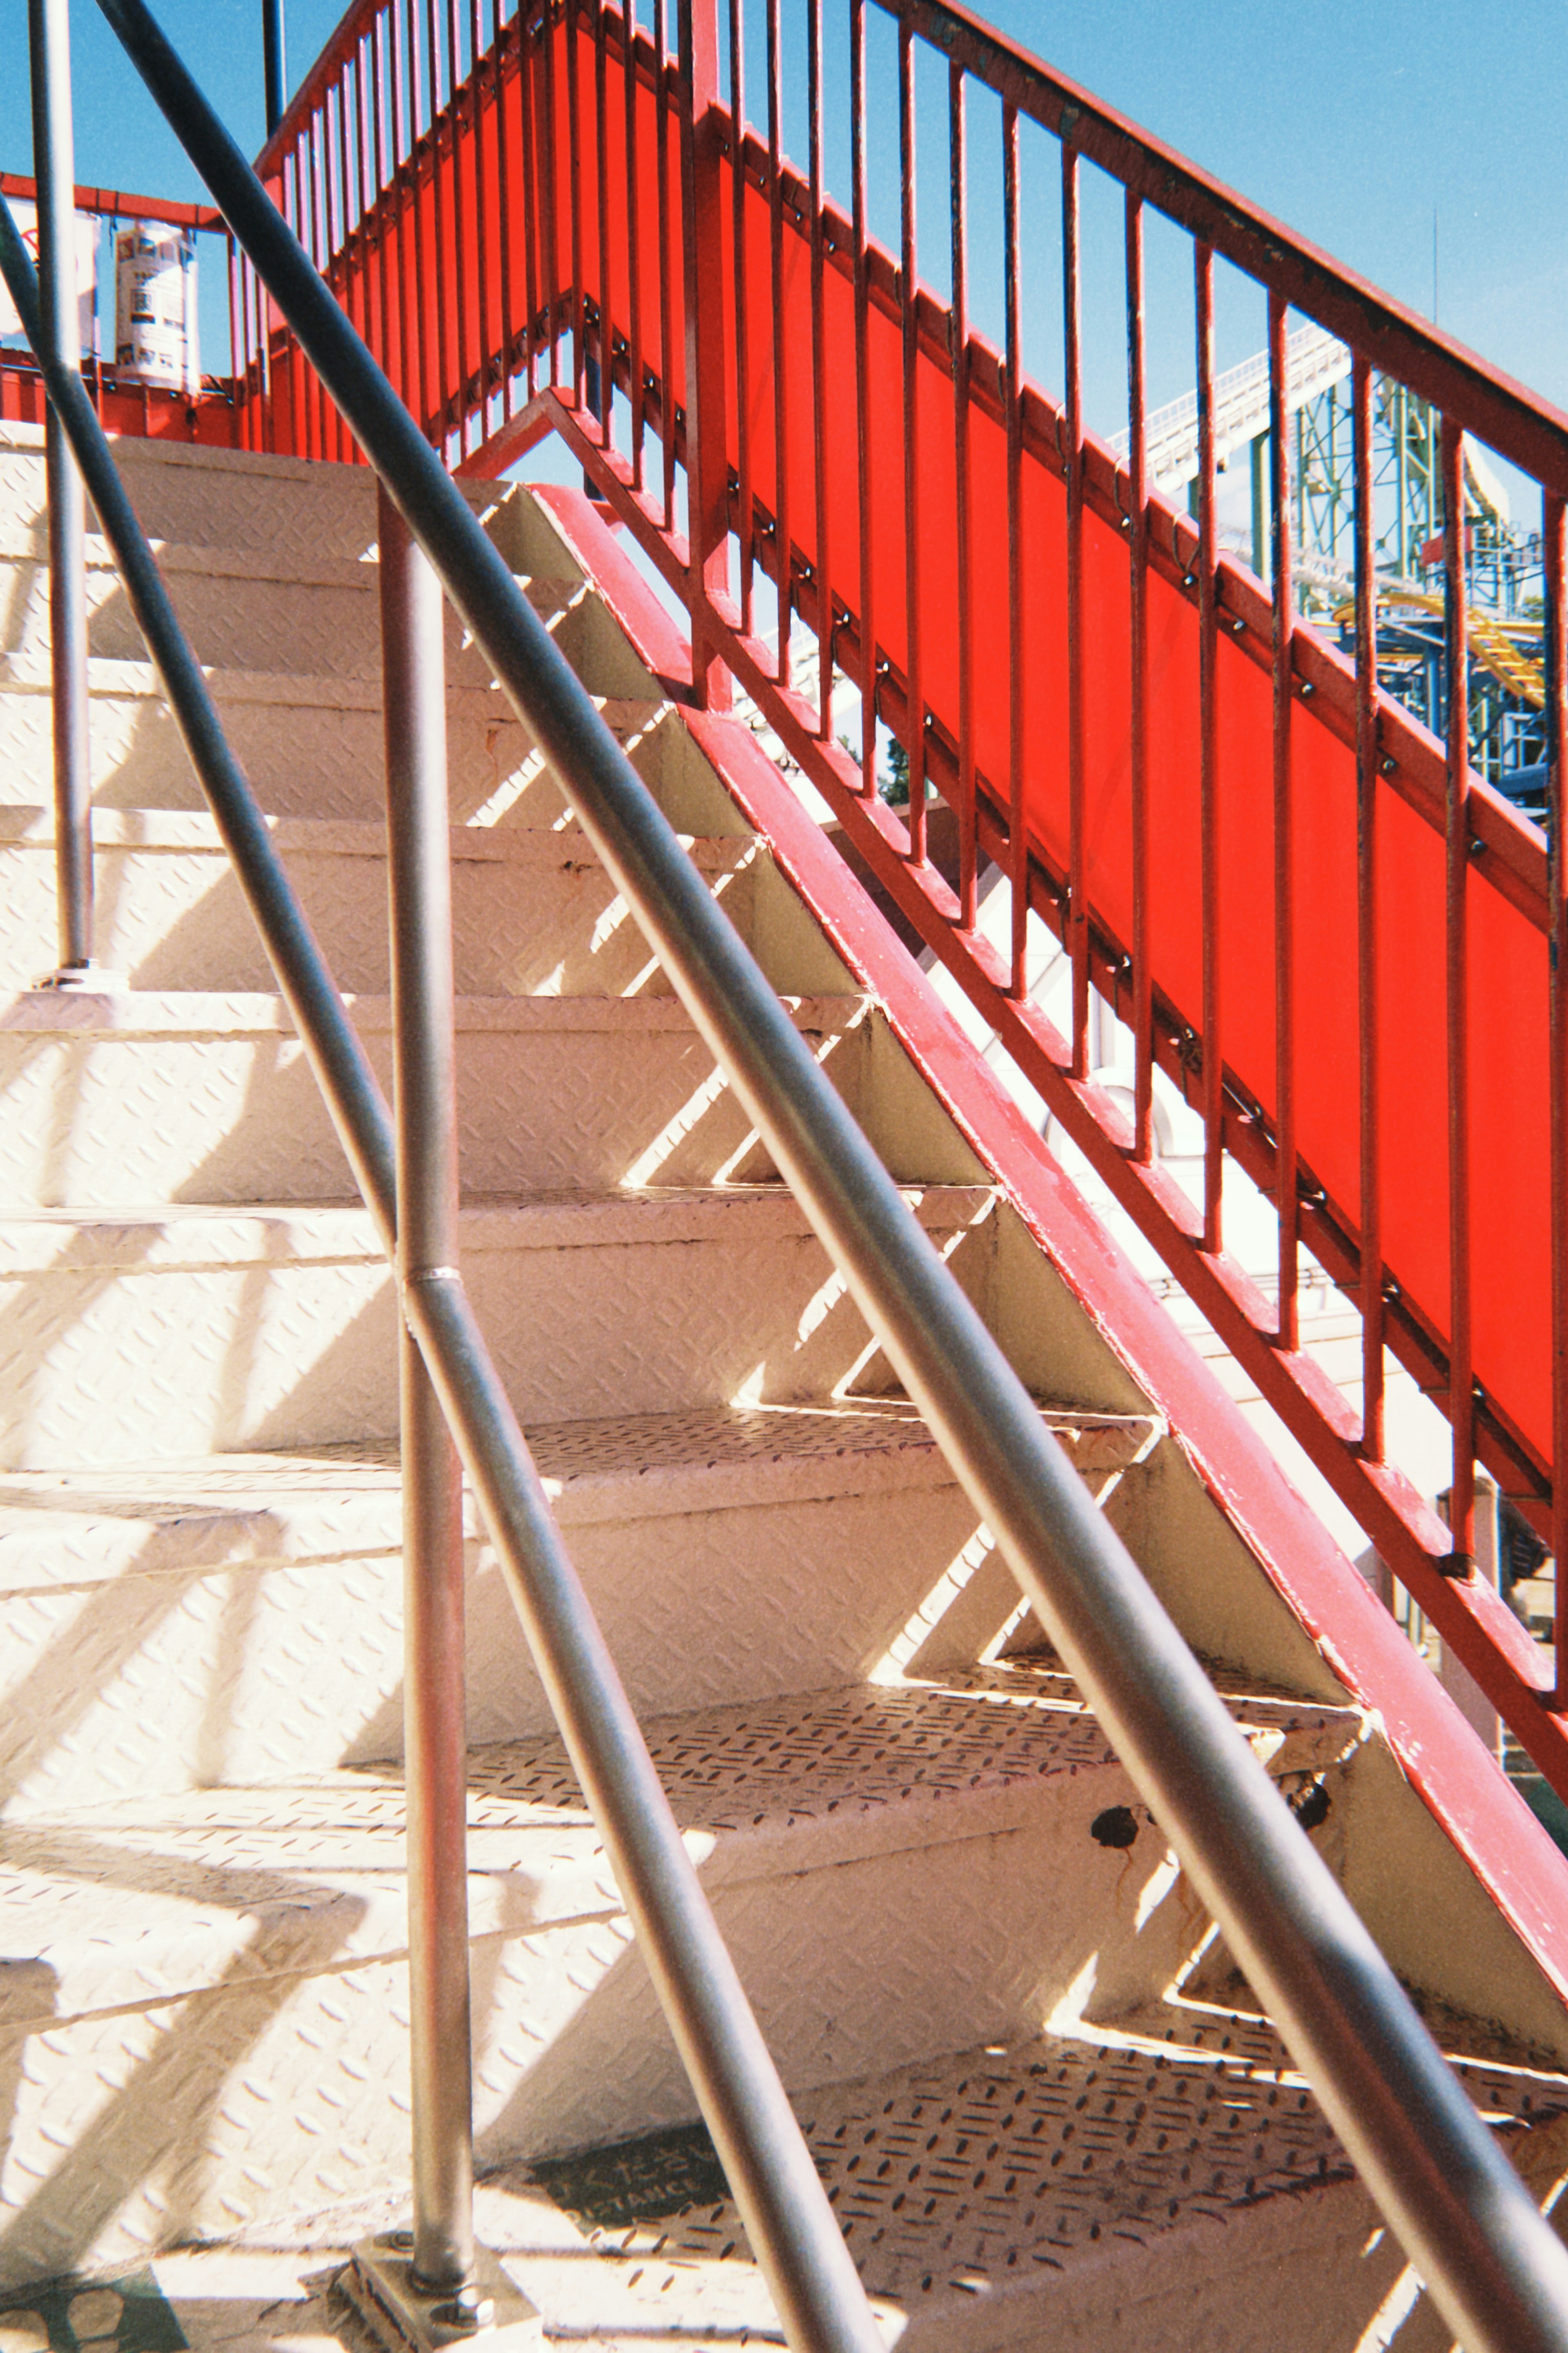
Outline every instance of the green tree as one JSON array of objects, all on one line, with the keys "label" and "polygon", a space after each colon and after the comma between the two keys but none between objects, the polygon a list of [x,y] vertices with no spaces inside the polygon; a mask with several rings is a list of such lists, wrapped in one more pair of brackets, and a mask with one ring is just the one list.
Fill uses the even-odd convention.
[{"label": "green tree", "polygon": [[910,760],[907,749],[896,738],[890,743],[887,767],[880,781],[880,796],[892,807],[907,807],[910,801]]}]

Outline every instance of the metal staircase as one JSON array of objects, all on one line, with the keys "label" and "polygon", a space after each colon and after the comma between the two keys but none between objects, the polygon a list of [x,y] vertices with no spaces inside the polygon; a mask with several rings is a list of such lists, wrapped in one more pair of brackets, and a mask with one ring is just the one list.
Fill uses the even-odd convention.
[{"label": "metal staircase", "polygon": [[[1159,2343],[1197,2282],[1219,2342],[1250,2266],[1313,2297],[1314,2336],[1340,2347],[1398,2284],[1397,2257],[1347,2263],[1373,2227],[1337,2143],[1217,1949],[1201,1905],[776,1175],[532,747],[453,634],[451,839],[469,1281],[596,1610],[873,2294],[908,2313],[918,2341],[1002,2344],[1065,2327],[1119,2343],[1128,2297]],[[100,944],[125,993],[31,991],[52,935],[50,828],[38,807],[13,803],[5,829],[5,1916],[27,1924],[4,2018],[14,2090],[1,2178],[0,2281],[16,2287],[374,2201],[407,2163],[401,1874],[399,1525],[391,1281],[107,569],[93,568]],[[1210,1656],[1236,1718],[1411,1982],[1489,2113],[1538,2126],[1568,2108],[1568,2031],[1555,1993],[1402,1777],[1375,1715],[1331,1672],[1158,1409],[915,1062],[897,1029],[922,1020],[930,1056],[969,1057],[907,959],[889,965],[890,1008],[832,936],[844,893],[816,910],[794,884],[788,832],[775,849],[727,791],[689,723],[616,619],[613,541],[583,499],[477,491],[475,502],[816,1053],[1039,1397],[1054,1427],[1191,1637]],[[476,2134],[486,2168],[636,2143],[630,2220],[686,2202],[692,2103],[491,1556],[471,1519],[468,1541]],[[363,471],[240,454],[127,446],[121,452],[213,690],[374,1054],[386,1036],[372,484]],[[38,436],[11,427],[3,451],[11,595],[1,723],[39,789]],[[700,2317],[718,2294],[703,2257],[735,2237],[708,2205],[658,2221]],[[558,2233],[604,2214],[591,2166],[538,2173]],[[972,2135],[1005,2110],[1012,2142],[971,2174]],[[711,722],[755,791],[768,780],[744,732]],[[611,2313],[635,2264],[597,2257]]]},{"label": "metal staircase", "polygon": [[[1550,1775],[1562,1746],[1551,1682],[1469,1559],[1476,1452],[1544,1526],[1542,1369],[1488,1321],[1494,1271],[1472,1242],[1465,880],[1476,827],[1482,889],[1542,927],[1536,850],[1466,768],[1463,603],[1447,754],[1451,1325],[1426,1263],[1408,1294],[1385,1271],[1420,1240],[1405,1171],[1384,1183],[1377,777],[1430,819],[1434,754],[1380,703],[1373,668],[1340,675],[1295,628],[1279,461],[1286,306],[1300,256],[1269,248],[1272,655],[1214,532],[1213,244],[1253,251],[1213,192],[1170,160],[1162,200],[1198,237],[1195,532],[1146,495],[1138,310],[1130,508],[1082,433],[1076,274],[1079,147],[1128,183],[1128,269],[1142,301],[1137,135],[945,8],[900,15],[901,268],[866,237],[865,0],[850,0],[855,214],[825,197],[820,10],[808,10],[812,159],[795,183],[779,152],[779,24],[768,10],[769,142],[743,136],[742,11],[730,9],[728,132],[711,5],[682,5],[678,48],[602,7],[346,18],[260,160],[301,249],[138,0],[100,0],[205,178],[235,244],[231,448],[122,444],[118,472],[62,328],[57,263],[70,206],[64,0],[32,0],[43,302],[7,216],[0,262],[50,402],[49,431],[1,427],[0,1250],[8,1297],[0,1504],[9,1708],[0,1736],[6,1915],[26,1924],[0,1980],[0,2322],[5,2353],[71,2353],[210,2245],[355,2246],[342,2282],[375,2333],[423,2348],[771,2326],[795,2345],[1568,2343],[1568,2266],[1536,2211],[1568,2167],[1568,1917],[1560,1862],[1372,1591],[1173,1331],[833,845],[930,945],[1342,1490]],[[1297,1071],[1290,856],[1276,857],[1277,1113],[1246,1071],[1258,1008],[1224,997],[1217,791],[1271,662],[1274,826],[1290,834],[1293,760],[1342,801],[1348,712],[1363,822],[1357,976],[1362,1128],[1359,1208],[1309,1172],[1350,1060]],[[1062,142],[1066,408],[1053,421],[1018,370],[1018,107]],[[1549,634],[1561,635],[1558,419],[1381,316],[1395,356],[1448,401],[1444,464],[1456,512],[1468,419],[1539,463],[1548,507]],[[1004,93],[1009,348],[994,373],[964,313],[964,89]],[[1089,837],[1096,729],[1129,693],[1089,641],[1110,551],[1132,591],[1131,876]],[[1455,1425],[1450,1534],[1383,1458],[1384,1339],[1439,1370]],[[950,50],[954,305],[916,292],[914,43]],[[1042,566],[1065,565],[1067,807],[1057,810],[1026,745],[1024,619]],[[1295,1343],[1300,1242],[1310,1241],[1363,1311],[1364,1400],[1352,1434]],[[993,659],[976,701],[973,492],[1004,456],[1010,773]],[[1278,1328],[1225,1256],[1220,1174],[1268,1163],[1280,1212]],[[1184,944],[1150,933],[1151,807],[1200,869],[1201,1029],[1181,1024]],[[1185,1072],[1205,1122],[1202,1215],[1148,1158],[1155,1060]],[[837,470],[821,369],[837,336],[858,396],[858,556],[828,564]],[[553,427],[608,502],[455,486]],[[1138,1052],[1131,1128],[1086,1070],[1090,986],[1128,1010]],[[1071,954],[1071,1039],[1018,1000],[1032,908]],[[1196,664],[1168,744],[1147,735],[1156,623]],[[901,325],[901,522],[868,387]],[[1364,290],[1331,285],[1317,311],[1352,346],[1356,415],[1367,412]],[[838,834],[730,718],[731,670]],[[1002,955],[972,927],[983,859],[1000,866],[1013,909]],[[907,818],[873,791],[880,720],[910,754]],[[747,328],[747,275],[772,247],[773,364]],[[835,675],[859,674],[863,757],[832,743]],[[956,491],[956,638],[929,605]],[[790,518],[806,361],[815,385],[812,492]],[[608,517],[684,596],[689,641],[654,598]],[[731,213],[734,335],[702,280]],[[931,475],[929,403],[956,427],[955,473]],[[78,552],[76,469],[102,526]],[[773,365],[771,448],[747,371]]]}]

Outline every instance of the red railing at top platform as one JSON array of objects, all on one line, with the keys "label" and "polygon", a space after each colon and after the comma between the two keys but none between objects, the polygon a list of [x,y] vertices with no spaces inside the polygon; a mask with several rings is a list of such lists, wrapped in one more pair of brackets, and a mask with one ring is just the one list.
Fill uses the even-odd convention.
[{"label": "red railing at top platform", "polygon": [[[234,419],[226,379],[205,378],[195,394],[150,385],[118,372],[113,349],[114,321],[108,321],[108,353],[101,348],[102,326],[96,323],[94,347],[83,353],[83,372],[100,422],[111,432],[226,447],[233,440]],[[110,284],[112,288],[113,232],[119,226],[140,222],[174,227],[216,240],[226,236],[220,216],[210,206],[97,187],[77,186],[74,208],[110,230]],[[0,347],[0,420],[43,424],[47,405],[42,378],[30,353],[23,346]],[[35,183],[29,175],[0,172],[0,198],[35,202]]]},{"label": "red railing at top platform", "polygon": [[[1568,1739],[1552,1671],[1470,1559],[1478,1459],[1562,1556],[1568,1533],[1568,902],[1549,840],[1468,768],[1462,530],[1463,437],[1479,437],[1539,486],[1544,552],[1552,839],[1562,840],[1563,562],[1568,421],[955,7],[918,0],[753,0],[765,60],[760,128],[747,111],[745,0],[556,0],[511,14],[497,0],[367,0],[345,17],[260,160],[264,178],[410,406],[451,462],[494,473],[555,428],[690,609],[699,695],[751,694],[909,924],[934,950],[1552,1780],[1568,1793]],[[1441,744],[1379,689],[1374,665],[1373,371],[1435,403],[1442,416],[1451,716]],[[1284,338],[1293,311],[1342,338],[1353,353],[1357,608],[1353,660],[1299,620],[1293,604]],[[1268,585],[1219,548],[1214,401],[1215,265],[1243,273],[1267,301],[1272,419]],[[1155,493],[1146,467],[1145,227],[1157,215],[1188,241],[1199,402],[1196,514]],[[1086,166],[1121,185],[1131,456],[1122,462],[1083,423],[1083,206]],[[246,271],[237,303],[237,433],[247,445],[349,458],[345,432]],[[1445,1405],[1454,1431],[1451,1529],[1386,1459],[1382,1418],[1386,1349]],[[1359,1414],[1300,1345],[1297,1303],[1304,1249],[1361,1309],[1364,1404]],[[1061,397],[1025,375],[1022,255],[1042,216],[1060,242]],[[918,74],[945,90],[944,301],[918,277]],[[1226,1252],[1222,1171],[1227,1154],[1276,1203],[1278,1298]],[[1203,1113],[1202,1207],[1159,1165],[1151,1114],[1156,1065]],[[1064,1038],[1023,992],[1031,918],[1071,951],[1073,1018]],[[1131,1028],[1136,1075],[1130,1119],[1089,1068],[1091,991]],[[848,209],[825,185],[827,37],[847,56]],[[973,328],[974,254],[1000,250],[1001,347]],[[908,816],[878,793],[878,723],[909,751]],[[884,250],[868,227],[879,158],[894,183],[900,251]],[[1005,877],[1011,923],[998,949],[975,926],[983,880]],[[871,29],[896,52],[891,110],[868,112]],[[978,238],[975,127],[982,108],[997,184]],[[860,699],[858,747],[838,740],[834,690]],[[784,106],[806,127],[804,170],[784,154]],[[1025,171],[1043,132],[1050,143],[1048,203]]]}]

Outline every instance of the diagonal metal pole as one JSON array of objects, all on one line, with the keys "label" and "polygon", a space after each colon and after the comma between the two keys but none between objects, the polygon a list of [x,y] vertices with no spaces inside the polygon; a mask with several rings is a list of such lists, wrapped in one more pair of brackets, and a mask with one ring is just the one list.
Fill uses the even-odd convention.
[{"label": "diagonal metal pole", "polygon": [[[46,987],[102,986],[104,976],[92,971],[93,894],[85,555],[85,500],[82,481],[53,401],[46,418],[58,965]],[[80,353],[76,278],[74,153],[70,79],[68,0],[28,0],[35,182],[37,194],[42,332],[57,364],[79,375]]]}]

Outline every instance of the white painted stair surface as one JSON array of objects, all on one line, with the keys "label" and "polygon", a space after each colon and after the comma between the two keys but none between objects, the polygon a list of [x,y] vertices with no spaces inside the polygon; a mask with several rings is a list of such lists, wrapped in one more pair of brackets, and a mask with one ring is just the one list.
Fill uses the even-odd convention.
[{"label": "white painted stair surface", "polygon": [[[1367,2204],[1102,1736],[695,1032],[530,741],[455,628],[449,633],[463,1270],[577,1562],[867,2280],[909,2346],[1202,2345],[1219,2353],[1284,2345],[1266,2300],[1233,2284],[1266,2279],[1289,2295],[1295,2348],[1352,2351],[1400,2267],[1374,2259]],[[53,955],[42,437],[0,427],[0,2293],[153,2263],[165,2287],[200,2274],[192,2243],[334,2245],[323,2217],[389,2216],[407,2194],[398,1504],[393,1287],[123,605],[96,542],[92,552],[98,953],[131,987],[122,996],[38,992]],[[1129,1366],[790,879],[581,565],[551,508],[516,488],[471,489],[476,507],[728,910],[815,1053],[1191,1639],[1239,1723],[1411,1985],[1436,2006],[1500,2121],[1568,2112],[1568,2021],[1548,1978],[1401,1775],[1375,1709],[1336,1674]],[[469,1514],[472,1952],[482,2219],[513,2254],[548,2324],[607,2344],[773,2327],[492,1557]],[[384,1078],[389,1069],[374,501],[363,470],[121,443],[137,504],[351,1011]],[[193,2345],[224,2332],[185,2308]]]}]

